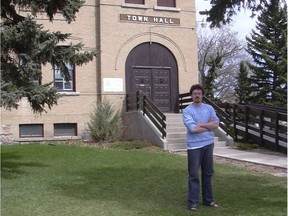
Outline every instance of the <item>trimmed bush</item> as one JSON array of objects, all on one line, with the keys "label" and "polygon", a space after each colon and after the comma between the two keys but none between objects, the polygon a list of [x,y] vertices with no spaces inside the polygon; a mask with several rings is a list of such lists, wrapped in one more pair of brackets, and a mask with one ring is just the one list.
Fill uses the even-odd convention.
[{"label": "trimmed bush", "polygon": [[90,121],[88,124],[90,135],[93,140],[97,142],[113,142],[117,141],[121,138],[123,130],[122,116],[121,115],[119,111],[116,111],[112,104],[108,101],[104,101],[103,103],[99,103],[95,108],[94,113],[93,111],[90,115]]}]

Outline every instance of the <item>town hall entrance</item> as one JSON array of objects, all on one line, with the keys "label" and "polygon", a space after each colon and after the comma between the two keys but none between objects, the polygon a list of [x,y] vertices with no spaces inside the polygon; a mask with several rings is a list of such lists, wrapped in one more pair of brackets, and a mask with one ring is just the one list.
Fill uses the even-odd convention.
[{"label": "town hall entrance", "polygon": [[127,58],[125,67],[126,87],[126,92],[134,92],[140,90],[146,94],[155,104],[162,112],[178,112],[178,74],[177,63],[172,53],[167,48],[160,44],[156,43],[144,43],[135,47],[129,54]]}]

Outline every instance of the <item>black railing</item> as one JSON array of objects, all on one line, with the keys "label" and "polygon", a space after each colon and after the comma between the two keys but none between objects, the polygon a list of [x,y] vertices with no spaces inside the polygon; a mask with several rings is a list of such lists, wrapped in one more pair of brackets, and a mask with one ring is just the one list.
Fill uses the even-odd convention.
[{"label": "black railing", "polygon": [[126,112],[140,110],[141,110],[144,116],[145,114],[148,118],[160,132],[163,138],[167,137],[166,136],[166,117],[160,110],[152,101],[152,100],[141,91],[136,91],[138,92],[130,93],[126,94]]}]

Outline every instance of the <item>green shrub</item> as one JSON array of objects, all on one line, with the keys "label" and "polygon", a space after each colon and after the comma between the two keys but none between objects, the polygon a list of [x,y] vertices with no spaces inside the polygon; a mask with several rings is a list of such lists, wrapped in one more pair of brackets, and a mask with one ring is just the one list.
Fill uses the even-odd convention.
[{"label": "green shrub", "polygon": [[122,117],[119,111],[116,111],[112,104],[107,101],[102,102],[104,103],[99,103],[95,108],[94,113],[93,111],[90,115],[90,121],[88,124],[89,132],[92,139],[97,142],[101,142],[105,141],[112,142],[118,141],[121,137],[122,136],[123,128]]}]

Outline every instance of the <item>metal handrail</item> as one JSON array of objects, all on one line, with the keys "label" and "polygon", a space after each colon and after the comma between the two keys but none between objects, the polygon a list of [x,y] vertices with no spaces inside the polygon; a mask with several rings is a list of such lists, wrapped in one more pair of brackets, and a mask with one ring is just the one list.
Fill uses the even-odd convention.
[{"label": "metal handrail", "polygon": [[160,132],[162,136],[162,138],[165,138],[167,134],[166,133],[166,117],[162,112],[153,102],[150,98],[141,91],[137,91],[135,92],[126,94],[126,112],[132,111],[141,110],[144,116],[146,115],[148,118]]}]

